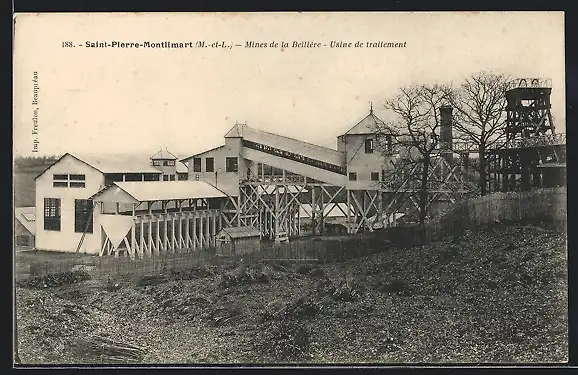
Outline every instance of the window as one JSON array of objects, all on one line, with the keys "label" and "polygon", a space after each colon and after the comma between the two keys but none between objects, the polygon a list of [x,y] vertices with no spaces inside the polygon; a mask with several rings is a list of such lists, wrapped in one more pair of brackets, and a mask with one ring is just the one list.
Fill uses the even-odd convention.
[{"label": "window", "polygon": [[214,158],[212,157],[207,157],[206,160],[206,172],[214,172]]},{"label": "window", "polygon": [[379,181],[379,172],[371,172],[371,181]]},{"label": "window", "polygon": [[392,137],[392,136],[393,135],[389,134],[387,135],[386,136],[386,143],[387,151],[390,152],[393,150]]},{"label": "window", "polygon": [[226,157],[226,172],[238,172],[238,158],[236,157]]},{"label": "window", "polygon": [[163,181],[169,181],[169,175],[163,175]]},{"label": "window", "polygon": [[161,166],[161,161],[159,160],[153,160],[153,166]]},{"label": "window", "polygon": [[69,174],[70,182],[70,187],[74,187],[83,188],[85,187],[85,176],[83,173],[82,175],[78,174],[71,174],[70,176]]},{"label": "window", "polygon": [[85,174],[69,174],[71,175],[63,174],[54,174],[53,177],[53,187],[63,187],[84,188],[85,186]]},{"label": "window", "polygon": [[352,181],[356,181],[357,179],[357,173],[355,172],[350,172],[349,175],[349,180]]},{"label": "window", "polygon": [[53,176],[53,187],[68,187],[68,175],[56,174],[54,175]]},{"label": "window", "polygon": [[75,233],[84,233],[86,230],[86,233],[93,233],[92,215],[93,209],[93,201],[89,200],[75,199]]},{"label": "window", "polygon": [[173,160],[165,160],[163,163],[164,166],[175,166],[175,161]]},{"label": "window", "polygon": [[145,174],[144,177],[144,181],[159,181],[160,179],[160,174]]},{"label": "window", "polygon": [[373,139],[366,139],[365,142],[365,153],[369,154],[373,153],[374,148]]},{"label": "window", "polygon": [[169,175],[169,181],[175,181],[175,175],[173,174],[171,175]]},{"label": "window", "polygon": [[125,181],[129,182],[132,181],[143,181],[143,176],[142,174],[132,173],[128,173],[126,174],[125,175]]},{"label": "window", "polygon": [[118,182],[123,181],[123,174],[121,173],[116,173],[112,174],[106,174],[105,177],[105,185],[108,186],[112,185],[114,181],[115,182]]},{"label": "window", "polygon": [[193,159],[193,171],[196,172],[201,172],[201,158],[196,158],[198,157],[194,158]]},{"label": "window", "polygon": [[60,231],[61,223],[61,200],[58,198],[44,198],[44,230]]}]

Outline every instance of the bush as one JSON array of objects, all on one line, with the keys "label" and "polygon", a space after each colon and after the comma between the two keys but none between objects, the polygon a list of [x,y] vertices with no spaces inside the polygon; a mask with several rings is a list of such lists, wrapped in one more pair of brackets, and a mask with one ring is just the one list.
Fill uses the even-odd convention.
[{"label": "bush", "polygon": [[270,277],[261,269],[251,269],[247,270],[245,266],[242,266],[237,269],[232,271],[226,271],[222,274],[219,283],[220,288],[227,288],[240,285],[247,285],[257,283],[267,283],[270,281]]},{"label": "bush", "polygon": [[310,358],[310,351],[311,345],[310,332],[304,325],[297,322],[285,322],[273,322],[267,325],[262,334],[258,337],[254,346],[256,351],[264,362],[292,362],[305,360]]},{"label": "bush", "polygon": [[378,289],[382,292],[390,293],[394,293],[404,295],[408,295],[411,291],[410,285],[407,281],[400,279],[395,279],[380,285],[379,285]]},{"label": "bush", "polygon": [[309,276],[316,278],[321,278],[325,277],[325,273],[324,270],[318,267],[314,267],[309,273]]},{"label": "bush", "polygon": [[166,277],[162,275],[144,275],[137,280],[137,286],[142,286],[155,285],[163,283],[168,281]]},{"label": "bush", "polygon": [[336,301],[349,302],[355,301],[355,300],[359,299],[360,295],[359,286],[355,284],[352,280],[342,280],[335,290],[332,295],[332,299]]},{"label": "bush", "polygon": [[279,301],[275,301],[267,306],[264,313],[262,315],[262,321],[274,320],[283,321],[294,319],[310,318],[316,316],[320,309],[319,305],[310,295],[303,295],[282,305]]},{"label": "bush", "polygon": [[106,279],[104,288],[108,291],[115,291],[120,289],[121,287],[119,283],[110,277]]},{"label": "bush", "polygon": [[300,265],[296,268],[295,272],[301,274],[305,275],[310,273],[310,272],[312,268],[310,265],[304,264],[305,265]]},{"label": "bush", "polygon": [[38,288],[57,287],[63,285],[76,283],[92,279],[89,273],[85,271],[67,271],[65,272],[51,274],[43,276],[32,277],[19,283],[19,285],[30,288]]}]

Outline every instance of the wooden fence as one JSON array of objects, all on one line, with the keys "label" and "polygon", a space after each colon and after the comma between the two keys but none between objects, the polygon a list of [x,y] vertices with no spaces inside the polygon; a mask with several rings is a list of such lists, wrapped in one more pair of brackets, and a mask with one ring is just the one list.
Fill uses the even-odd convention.
[{"label": "wooden fence", "polygon": [[231,254],[218,255],[215,248],[194,251],[188,250],[156,256],[148,256],[141,259],[117,258],[108,256],[32,262],[25,276],[41,276],[79,269],[88,269],[93,278],[120,276],[137,277],[144,274],[151,275],[162,274],[170,270],[177,271],[207,265],[236,264],[242,260],[246,263],[273,262],[320,263],[338,262],[387,250],[390,246],[407,247],[427,244],[447,235],[459,235],[464,229],[473,229],[481,225],[497,223],[550,222],[566,225],[566,188],[553,188],[523,192],[497,193],[473,199],[458,204],[438,220],[424,226],[410,225],[386,228],[368,235],[333,238],[317,238],[301,239],[291,242],[278,244],[272,243],[262,243],[257,251],[245,250]]},{"label": "wooden fence", "polygon": [[546,188],[523,192],[496,193],[471,199],[457,204],[450,209],[446,214],[423,226],[415,225],[408,225],[386,228],[378,232],[378,238],[382,240],[388,240],[396,246],[406,247],[428,244],[446,235],[460,235],[465,229],[473,229],[490,224],[523,224],[541,222],[550,223],[565,230],[567,211],[567,193],[566,188]]},{"label": "wooden fence", "polygon": [[93,279],[98,279],[124,277],[134,278],[144,275],[160,275],[172,271],[189,270],[206,266],[229,265],[235,265],[242,261],[247,264],[284,262],[291,263],[328,263],[344,261],[356,257],[372,254],[387,249],[381,241],[376,241],[376,236],[354,236],[356,237],[334,239],[320,238],[307,240],[301,239],[291,242],[278,244],[272,243],[261,245],[261,250],[250,252],[241,252],[224,255],[217,255],[215,248],[204,249],[200,251],[194,251],[175,253],[168,253],[161,256],[149,256],[138,259],[132,259],[125,257],[98,256],[81,258],[30,262],[29,271],[20,275],[20,279],[32,276],[43,276],[77,270],[87,270]]}]

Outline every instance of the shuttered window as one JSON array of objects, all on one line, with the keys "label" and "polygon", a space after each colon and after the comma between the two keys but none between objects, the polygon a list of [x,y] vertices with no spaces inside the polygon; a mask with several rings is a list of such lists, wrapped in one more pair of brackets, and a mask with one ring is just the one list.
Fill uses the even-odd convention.
[{"label": "shuttered window", "polygon": [[86,231],[88,233],[93,233],[92,214],[93,201],[91,200],[75,199],[75,233],[82,233]]}]

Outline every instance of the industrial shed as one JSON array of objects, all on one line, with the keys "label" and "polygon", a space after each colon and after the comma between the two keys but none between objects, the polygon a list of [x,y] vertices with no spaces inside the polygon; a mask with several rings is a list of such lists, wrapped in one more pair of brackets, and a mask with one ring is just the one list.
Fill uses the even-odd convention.
[{"label": "industrial shed", "polygon": [[35,237],[36,229],[35,231],[36,220],[35,207],[16,207],[14,214],[15,222],[14,227],[15,245],[19,247],[34,248],[35,244]]},{"label": "industrial shed", "polygon": [[248,253],[260,250],[261,243],[260,238],[262,233],[257,229],[250,226],[243,226],[241,227],[236,227],[224,228],[216,235],[217,253],[221,255]]}]

